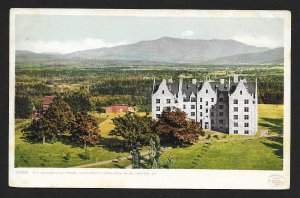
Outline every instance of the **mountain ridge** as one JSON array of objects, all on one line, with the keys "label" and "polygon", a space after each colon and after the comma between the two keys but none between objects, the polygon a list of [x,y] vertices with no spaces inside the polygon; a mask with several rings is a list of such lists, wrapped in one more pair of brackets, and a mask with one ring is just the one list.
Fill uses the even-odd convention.
[{"label": "mountain ridge", "polygon": [[[108,61],[112,62],[117,60],[117,62],[123,61],[128,63],[133,62],[146,62],[159,63],[182,64],[204,64],[208,63],[219,64],[218,62],[224,62],[222,58],[229,57],[235,60],[231,63],[240,62],[233,58],[235,56],[242,58],[249,59],[239,55],[246,54],[253,54],[266,52],[272,50],[272,49],[265,47],[259,47],[248,45],[244,43],[230,39],[213,39],[209,40],[193,39],[183,39],[168,37],[163,37],[154,40],[140,41],[135,43],[115,46],[78,51],[66,54],[40,53],[36,53],[28,51],[16,51],[16,62],[20,63],[25,62],[56,62],[52,59],[55,59],[57,63],[62,62],[66,63],[75,61],[82,62],[98,62]],[[260,56],[256,56],[263,59],[263,61],[268,62],[268,57],[264,58],[263,54]],[[277,54],[279,60],[283,57]],[[255,62],[263,62],[259,60]],[[230,61],[225,62],[230,64]]]}]

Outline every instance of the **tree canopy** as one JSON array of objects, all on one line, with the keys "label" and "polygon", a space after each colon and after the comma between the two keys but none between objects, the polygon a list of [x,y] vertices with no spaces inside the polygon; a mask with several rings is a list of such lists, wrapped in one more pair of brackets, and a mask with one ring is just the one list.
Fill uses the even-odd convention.
[{"label": "tree canopy", "polygon": [[80,112],[76,113],[74,122],[72,122],[71,133],[71,140],[74,142],[82,144],[82,143],[92,145],[96,145],[99,141],[100,138],[98,126],[96,121],[93,116],[90,115],[85,112]]},{"label": "tree canopy", "polygon": [[140,116],[137,114],[128,112],[122,117],[118,117],[113,119],[113,122],[115,126],[115,129],[110,132],[110,135],[114,135],[123,137],[124,141],[124,147],[131,150],[132,149],[140,147],[144,145],[149,145],[151,139],[153,139],[153,141],[159,142],[159,140],[157,134],[155,123],[156,122],[149,117],[145,116]]},{"label": "tree canopy", "polygon": [[38,115],[37,119],[34,119],[30,125],[24,129],[24,136],[29,139],[35,141],[39,141],[44,140],[53,141],[60,138],[64,135],[70,134],[71,122],[74,118],[70,106],[66,103],[60,98],[56,97],[50,105],[49,108],[43,111]]},{"label": "tree canopy", "polygon": [[157,126],[157,131],[161,141],[161,143],[166,144],[170,143],[173,144],[192,143],[197,141],[198,139],[198,135],[204,135],[204,133],[201,128],[199,124],[188,120],[186,116],[186,113],[177,108],[167,108],[161,115],[158,119],[156,126]]}]

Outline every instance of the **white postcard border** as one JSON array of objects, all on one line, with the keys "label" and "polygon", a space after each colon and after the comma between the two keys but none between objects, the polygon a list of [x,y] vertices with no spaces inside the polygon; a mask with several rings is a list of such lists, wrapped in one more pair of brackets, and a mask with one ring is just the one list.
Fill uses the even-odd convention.
[{"label": "white postcard border", "polygon": [[[248,10],[244,11],[232,10],[124,10],[102,9],[11,9],[10,18],[10,52],[9,97],[9,185],[13,187],[59,187],[82,188],[169,188],[192,189],[288,189],[290,186],[290,125],[291,71],[291,15],[289,11],[264,11]],[[284,18],[284,145],[283,154],[284,158],[283,162],[284,166],[282,171],[232,170],[219,170],[161,169],[153,170],[143,169],[121,170],[117,169],[73,168],[14,168],[14,161],[15,143],[14,126],[15,70],[15,15],[20,14],[36,15],[40,14],[61,15],[89,15],[118,16],[139,16],[156,17],[160,16],[189,17],[251,17]]]}]

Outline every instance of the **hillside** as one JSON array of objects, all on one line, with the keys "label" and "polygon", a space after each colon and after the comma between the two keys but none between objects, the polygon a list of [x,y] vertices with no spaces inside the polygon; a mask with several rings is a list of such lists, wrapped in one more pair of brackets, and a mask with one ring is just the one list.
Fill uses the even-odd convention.
[{"label": "hillside", "polygon": [[133,44],[123,45],[107,48],[101,48],[75,52],[67,54],[57,54],[37,53],[25,51],[16,51],[16,63],[30,63],[53,64],[123,64],[127,65],[134,64],[140,65],[173,64],[249,64],[282,62],[283,58],[283,49],[278,48],[273,50],[265,47],[258,47],[252,46],[233,40],[222,40],[216,39],[210,40],[182,39],[166,37],[154,40],[142,41]]},{"label": "hillside", "polygon": [[284,59],[284,48],[280,47],[282,48],[277,48],[266,51],[265,52],[257,53],[242,54],[238,55],[224,57],[216,59],[215,60],[206,62],[206,64],[214,64],[218,65],[227,64],[235,64],[239,65],[244,64],[250,64],[254,65],[263,64],[282,64]]}]

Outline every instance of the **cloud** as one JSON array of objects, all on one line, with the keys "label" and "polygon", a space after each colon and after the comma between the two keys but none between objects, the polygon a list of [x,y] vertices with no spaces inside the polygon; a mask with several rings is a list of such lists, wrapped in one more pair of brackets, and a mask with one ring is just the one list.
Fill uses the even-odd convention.
[{"label": "cloud", "polygon": [[106,47],[112,47],[114,46],[128,44],[126,41],[122,41],[109,43],[104,41],[100,39],[87,38],[83,40],[78,40],[56,41],[25,41],[17,42],[16,47],[16,49],[21,50],[26,50],[38,53],[62,53],[62,54],[91,49]]},{"label": "cloud", "polygon": [[182,35],[180,36],[189,37],[193,36],[194,32],[195,31],[190,30],[186,30],[180,34]]},{"label": "cloud", "polygon": [[271,48],[282,47],[283,45],[283,43],[279,41],[271,39],[270,37],[264,36],[245,35],[244,35],[238,35],[231,38],[231,39],[244,43],[248,45],[253,45],[257,47],[267,47]]}]

